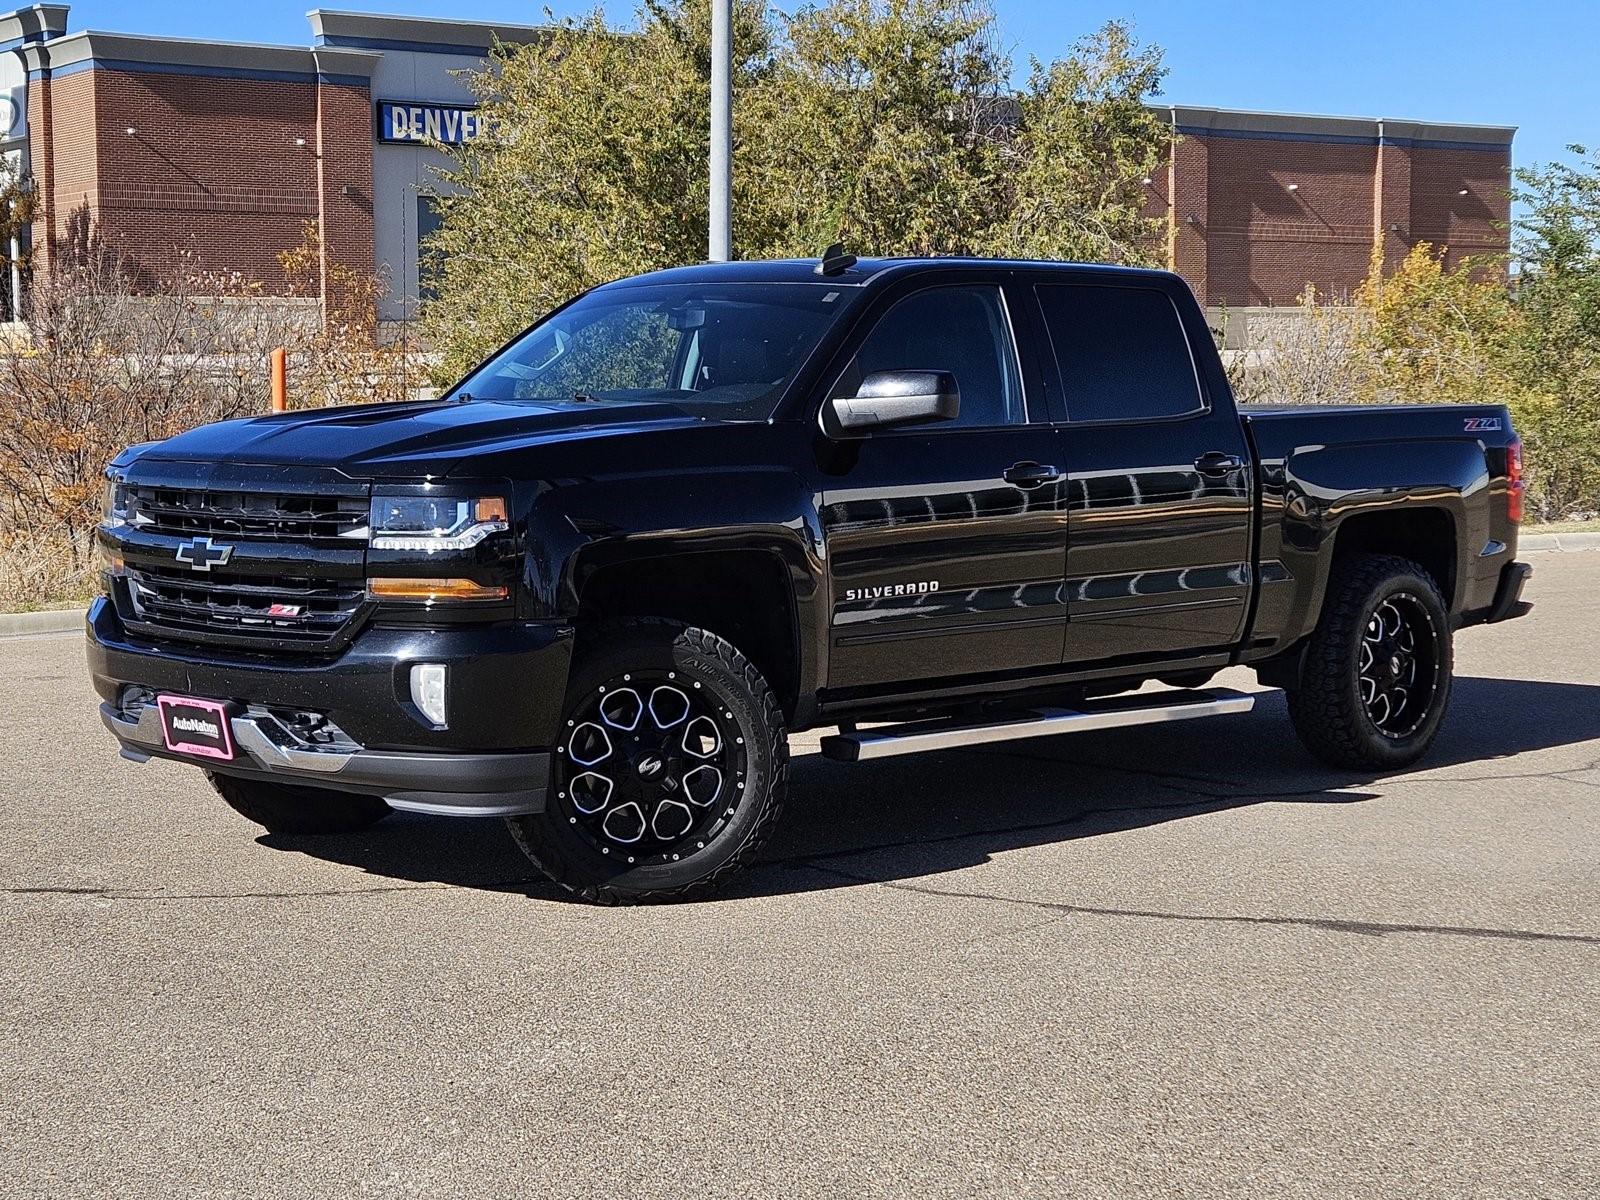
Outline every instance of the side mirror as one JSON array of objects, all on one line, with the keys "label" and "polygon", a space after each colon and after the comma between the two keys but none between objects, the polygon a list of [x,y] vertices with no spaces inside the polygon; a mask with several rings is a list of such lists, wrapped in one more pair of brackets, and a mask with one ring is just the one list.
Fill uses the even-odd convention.
[{"label": "side mirror", "polygon": [[900,370],[875,372],[866,376],[854,397],[835,397],[831,402],[833,414],[840,428],[847,432],[863,432],[876,428],[953,419],[958,416],[960,407],[959,389],[953,373],[933,370]]}]

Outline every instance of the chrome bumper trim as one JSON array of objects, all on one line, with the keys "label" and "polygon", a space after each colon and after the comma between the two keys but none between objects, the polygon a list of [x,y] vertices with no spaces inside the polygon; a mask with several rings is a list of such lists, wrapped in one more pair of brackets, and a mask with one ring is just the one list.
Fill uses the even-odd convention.
[{"label": "chrome bumper trim", "polygon": [[[359,749],[318,749],[301,746],[280,722],[268,715],[247,713],[230,719],[235,744],[266,767],[322,774],[339,773],[350,763]],[[158,710],[145,704],[134,721],[107,703],[100,706],[102,720],[108,729],[121,740],[158,749],[165,748]]]},{"label": "chrome bumper trim", "polygon": [[[257,710],[234,717],[231,723],[240,753],[232,763],[212,765],[203,759],[184,758],[190,764],[208,769],[296,781],[309,785],[381,796],[394,808],[426,814],[480,817],[535,813],[543,811],[550,774],[550,753],[543,751],[491,752],[411,752],[340,748],[314,749],[297,742],[292,733],[271,714]],[[156,756],[179,757],[166,751],[157,710],[148,704],[133,718],[104,702],[99,707],[104,724],[118,739],[122,756],[140,763]]]}]

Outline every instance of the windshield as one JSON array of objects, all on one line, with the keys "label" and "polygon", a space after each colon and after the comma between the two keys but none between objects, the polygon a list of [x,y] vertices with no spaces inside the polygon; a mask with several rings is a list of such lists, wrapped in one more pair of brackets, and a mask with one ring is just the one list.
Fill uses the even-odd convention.
[{"label": "windshield", "polygon": [[670,402],[696,414],[743,419],[769,418],[782,392],[832,320],[848,305],[855,289],[819,282],[650,285],[606,288],[587,295],[526,333],[465,380],[456,391],[480,399],[559,403]]}]

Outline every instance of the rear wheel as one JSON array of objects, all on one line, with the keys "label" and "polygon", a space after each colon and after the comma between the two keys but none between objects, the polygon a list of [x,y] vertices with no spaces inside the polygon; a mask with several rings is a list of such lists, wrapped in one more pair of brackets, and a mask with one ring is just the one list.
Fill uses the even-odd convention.
[{"label": "rear wheel", "polygon": [[250,820],[275,833],[306,835],[354,832],[369,827],[389,814],[390,808],[381,798],[323,789],[240,778],[207,771],[211,784],[229,806]]},{"label": "rear wheel", "polygon": [[1394,556],[1364,556],[1341,563],[1330,581],[1321,621],[1310,639],[1298,685],[1288,691],[1289,712],[1300,739],[1320,760],[1345,769],[1384,769],[1405,766],[1421,757],[1432,743],[1448,705],[1452,679],[1453,651],[1447,608],[1432,577],[1414,562]]},{"label": "rear wheel", "polygon": [[507,819],[512,834],[527,856],[556,883],[590,902],[616,904],[684,899],[709,894],[753,859],[779,819],[787,776],[786,734],[781,713],[764,678],[738,649],[714,633],[665,621],[629,621],[597,634],[573,667],[546,811]]}]

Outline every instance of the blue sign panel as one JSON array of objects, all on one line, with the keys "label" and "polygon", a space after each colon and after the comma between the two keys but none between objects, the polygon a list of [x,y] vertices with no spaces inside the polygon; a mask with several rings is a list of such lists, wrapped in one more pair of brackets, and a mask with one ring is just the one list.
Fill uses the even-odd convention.
[{"label": "blue sign panel", "polygon": [[473,107],[467,106],[413,103],[398,101],[378,101],[377,106],[378,140],[387,143],[424,144],[434,143],[452,145],[471,141],[483,133],[484,123]]}]

